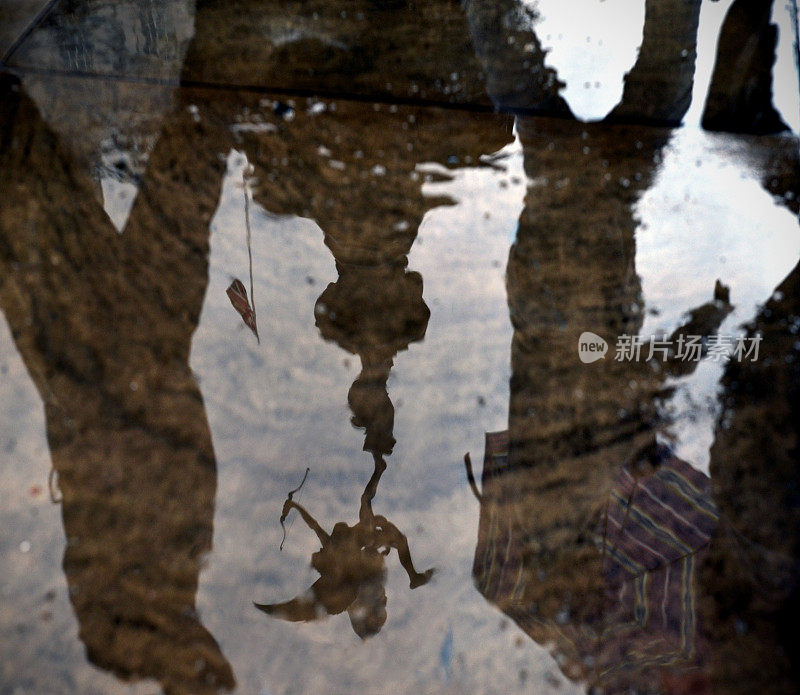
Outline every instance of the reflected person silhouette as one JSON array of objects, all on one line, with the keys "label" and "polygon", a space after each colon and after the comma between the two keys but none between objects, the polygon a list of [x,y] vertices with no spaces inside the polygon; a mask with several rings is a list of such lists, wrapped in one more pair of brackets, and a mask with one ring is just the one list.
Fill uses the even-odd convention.
[{"label": "reflected person silhouette", "polygon": [[46,125],[14,77],[0,77],[0,175],[5,196],[0,221],[0,302],[16,344],[44,404],[48,443],[61,494],[61,510],[66,540],[62,565],[87,659],[123,680],[157,678],[166,693],[210,694],[235,686],[231,666],[197,615],[195,599],[203,557],[211,550],[216,482],[216,463],[202,397],[188,364],[191,338],[197,324],[207,281],[208,223],[203,214],[213,207],[217,191],[205,178],[205,166],[184,151],[177,157],[187,124],[176,117],[151,157],[151,176],[144,181],[125,235],[119,236],[93,197],[93,184]]},{"label": "reflected person silhouette", "polygon": [[[476,55],[485,72],[487,92],[498,110],[571,118],[572,112],[561,94],[565,85],[557,76],[557,69],[545,63],[547,53],[535,31],[536,20],[547,13],[547,4],[532,4],[514,0],[462,0]],[[677,127],[682,121],[692,101],[701,0],[646,0],[642,40],[635,63],[625,75],[622,98],[603,120],[609,123],[632,123]],[[730,8],[721,30],[715,67],[702,120],[703,127],[710,130],[759,133],[772,133],[788,129],[772,106],[772,76],[778,28],[769,22],[774,1],[736,0]]]},{"label": "reflected person silhouette", "polygon": [[[581,364],[576,351],[581,332],[592,331],[612,342],[620,335],[637,335],[643,320],[643,299],[635,265],[635,202],[654,177],[671,131],[639,126],[586,125],[568,121],[542,123],[538,118],[517,120],[530,186],[507,267],[508,304],[513,328],[508,434],[488,436],[480,519],[473,574],[478,590],[516,621],[536,642],[556,644],[557,658],[566,676],[615,692],[650,688],[672,677],[694,672],[706,646],[696,629],[696,615],[680,608],[693,594],[684,587],[682,576],[691,578],[696,562],[694,554],[703,547],[696,529],[707,536],[709,526],[680,506],[682,498],[668,486],[679,479],[699,491],[693,499],[702,508],[708,496],[708,481],[655,442],[663,426],[658,404],[667,394],[663,365],[610,358],[592,365]],[[651,528],[641,522],[653,514],[652,495],[690,521],[685,530],[672,530],[684,550],[677,555],[661,546],[661,533],[670,526],[662,511]],[[620,555],[631,532],[655,549],[652,555]],[[721,305],[703,328],[714,331],[727,311]],[[666,618],[652,608],[664,604]],[[646,587],[662,592],[656,597]]]},{"label": "reflected person silhouette", "polygon": [[384,557],[395,549],[402,567],[408,575],[410,588],[415,589],[426,584],[434,573],[433,568],[421,573],[414,568],[406,536],[383,516],[374,514],[372,504],[381,476],[386,468],[383,457],[374,454],[375,469],[361,497],[358,522],[351,527],[343,522],[336,523],[329,535],[305,508],[289,497],[283,505],[282,522],[294,508],[320,541],[322,548],[313,554],[311,564],[322,575],[304,594],[287,602],[275,604],[254,604],[257,608],[270,615],[293,622],[306,622],[347,611],[354,631],[362,640],[378,633],[386,622],[385,565]]},{"label": "reflected person silhouette", "polygon": [[315,310],[317,324],[324,338],[335,342],[341,347],[360,356],[362,369],[348,392],[348,402],[353,414],[351,421],[354,426],[365,430],[364,450],[378,457],[391,454],[395,441],[393,436],[394,408],[387,392],[387,382],[395,354],[424,337],[430,312],[422,297],[422,278],[418,273],[407,271],[401,262],[370,267],[338,263],[339,277],[336,283],[331,283],[318,299]]},{"label": "reflected person silhouette", "polygon": [[[738,405],[740,439],[723,423],[727,448],[712,456],[713,482],[657,443],[665,422],[657,404],[670,393],[668,376],[687,373],[685,365],[650,361],[580,364],[575,353],[580,331],[591,330],[607,337],[638,334],[642,320],[641,287],[635,270],[635,201],[653,178],[671,132],[652,128],[595,126],[521,119],[518,123],[527,176],[538,184],[530,188],[507,269],[509,308],[514,329],[508,432],[487,436],[480,521],[473,573],[478,590],[516,621],[537,643],[554,643],[559,663],[566,676],[614,692],[657,689],[666,692],[708,692],[715,686],[750,693],[779,682],[787,693],[797,665],[789,635],[795,611],[796,548],[791,524],[795,479],[792,448],[781,433],[794,431],[784,401],[794,397],[794,364],[777,353],[771,361],[780,374],[747,379],[731,370],[728,388]],[[752,157],[773,192],[796,207],[797,158],[794,144],[775,142],[778,162],[759,162],[767,150],[755,145]],[[688,332],[713,336],[731,309],[729,293],[719,282],[712,301],[694,310],[673,336]],[[798,312],[792,308],[767,307],[761,320],[780,322],[786,345]],[[779,414],[767,445],[751,418],[766,416],[772,410]],[[747,400],[772,392],[771,383],[780,385],[775,404],[753,411]],[[767,525],[756,511],[769,494],[789,499],[771,511]],[[760,567],[780,591],[774,591],[743,570]],[[772,451],[780,465],[766,474],[764,451]],[[731,544],[730,520],[749,542]],[[787,282],[777,296],[796,298],[795,286]],[[582,168],[564,165],[582,156]],[[746,456],[738,450],[744,440],[751,449]],[[743,496],[743,479],[754,489]]]}]

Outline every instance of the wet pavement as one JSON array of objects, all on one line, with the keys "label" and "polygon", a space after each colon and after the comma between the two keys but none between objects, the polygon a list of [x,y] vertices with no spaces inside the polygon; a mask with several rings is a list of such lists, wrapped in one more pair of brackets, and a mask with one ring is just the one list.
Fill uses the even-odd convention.
[{"label": "wet pavement", "polygon": [[59,0],[0,4],[0,317],[0,693],[621,693],[795,693],[800,679],[796,627],[800,613],[800,481],[798,477],[800,116],[791,7],[753,0],[565,3],[464,1],[220,2]]}]

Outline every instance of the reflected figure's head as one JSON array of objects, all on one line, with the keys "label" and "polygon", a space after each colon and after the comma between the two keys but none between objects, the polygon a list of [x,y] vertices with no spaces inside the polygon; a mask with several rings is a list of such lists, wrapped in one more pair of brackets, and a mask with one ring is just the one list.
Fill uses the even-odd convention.
[{"label": "reflected figure's head", "polygon": [[376,578],[361,585],[355,600],[347,609],[354,632],[363,640],[375,635],[381,630],[387,619],[387,613],[386,609],[387,599],[384,585],[380,579]]},{"label": "reflected figure's head", "polygon": [[337,264],[339,277],[335,283],[330,283],[317,301],[315,307],[316,324],[325,339],[336,343],[344,349],[361,357],[365,364],[373,365],[392,358],[399,352],[408,348],[411,343],[421,341],[425,335],[430,312],[423,299],[423,282],[419,273],[407,271],[404,264],[388,264],[376,266],[356,266]]},{"label": "reflected figure's head", "polygon": [[316,323],[323,337],[361,358],[362,371],[349,389],[348,402],[353,414],[351,421],[356,428],[365,428],[364,450],[379,456],[391,454],[395,443],[393,435],[394,408],[387,391],[387,381],[396,354],[424,337],[430,312],[423,299],[423,283],[419,273],[407,271],[403,263],[374,266],[357,266],[337,264],[340,275],[336,283],[330,283],[317,301],[315,308]]}]

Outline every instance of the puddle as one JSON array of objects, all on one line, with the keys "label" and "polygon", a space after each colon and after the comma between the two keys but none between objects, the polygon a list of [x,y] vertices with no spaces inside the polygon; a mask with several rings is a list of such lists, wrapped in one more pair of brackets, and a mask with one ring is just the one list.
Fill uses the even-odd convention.
[{"label": "puddle", "polygon": [[[531,693],[791,691],[798,657],[784,627],[796,617],[798,262],[798,144],[793,132],[772,133],[780,117],[797,132],[797,78],[791,67],[791,14],[780,4],[770,11],[778,26],[773,113],[762,67],[772,30],[740,29],[737,4],[586,2],[569,10],[546,1],[391,4],[241,3],[234,15],[219,3],[140,2],[94,7],[56,2],[3,66],[0,243],[0,592],[0,691],[59,693]],[[746,38],[761,48],[747,65],[754,90],[740,89],[722,54]],[[704,131],[709,116],[744,134]]]}]

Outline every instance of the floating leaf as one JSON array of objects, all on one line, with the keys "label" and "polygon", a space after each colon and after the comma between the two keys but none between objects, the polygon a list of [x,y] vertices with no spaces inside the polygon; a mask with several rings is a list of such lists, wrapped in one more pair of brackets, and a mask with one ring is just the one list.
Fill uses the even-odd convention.
[{"label": "floating leaf", "polygon": [[253,332],[260,344],[260,339],[258,333],[255,309],[250,304],[245,287],[241,281],[235,279],[228,288],[226,292],[233,306],[241,316],[244,322]]}]

